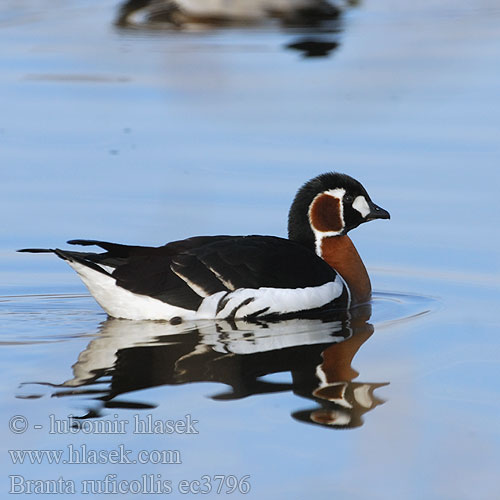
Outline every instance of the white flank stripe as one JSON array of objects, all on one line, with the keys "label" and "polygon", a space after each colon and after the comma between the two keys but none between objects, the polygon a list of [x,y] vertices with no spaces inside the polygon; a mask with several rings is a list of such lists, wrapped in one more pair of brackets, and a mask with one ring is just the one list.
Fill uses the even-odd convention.
[{"label": "white flank stripe", "polygon": [[117,318],[140,320],[148,319],[155,320],[170,319],[177,316],[187,319],[195,319],[196,313],[193,311],[173,306],[159,300],[143,295],[136,294],[116,285],[115,279],[77,262],[67,261],[70,266],[77,272],[92,295],[102,308],[111,316]]},{"label": "white flank stripe", "polygon": [[[77,262],[66,261],[79,275],[99,305],[112,317],[137,320],[168,320],[178,316],[184,320],[205,319],[223,319],[233,315],[236,309],[235,318],[243,318],[259,311],[265,310],[263,314],[283,314],[309,310],[321,307],[340,297],[345,287],[342,278],[338,274],[333,282],[329,282],[321,286],[295,289],[266,288],[252,289],[239,289],[232,292],[219,292],[205,298],[197,311],[186,309],[168,304],[160,300],[144,295],[134,293],[116,285],[115,279]],[[217,309],[221,298],[226,301],[224,306],[217,314]]]},{"label": "white flank stripe", "polygon": [[311,0],[228,0],[177,0],[171,3],[177,4],[188,16],[215,17],[221,17],[229,19],[257,19],[267,17],[270,12],[276,12],[282,15],[293,13],[297,10],[307,8],[311,6]]},{"label": "white flank stripe", "polygon": [[[270,288],[248,289],[239,289],[226,295],[224,299],[227,301],[222,310],[217,313],[216,318],[224,318],[232,314],[237,307],[235,318],[244,318],[266,308],[265,314],[271,314],[276,313],[281,314],[292,313],[321,307],[338,298],[342,293],[344,286],[341,278],[337,275],[335,281],[327,283],[321,286],[293,289]],[[245,305],[241,305],[246,301],[250,301]]]},{"label": "white flank stripe", "polygon": [[208,268],[217,278],[224,286],[230,290],[235,290],[235,287],[231,281],[227,280],[224,279],[221,274],[211,267],[208,267]]},{"label": "white flank stripe", "polygon": [[195,293],[201,297],[207,297],[210,295],[203,288],[197,285],[191,281],[186,277],[178,272],[177,272],[171,268],[172,272],[173,272],[187,284]]},{"label": "white flank stripe", "polygon": [[110,274],[114,273],[115,267],[113,267],[101,264],[96,264],[102,269]]}]

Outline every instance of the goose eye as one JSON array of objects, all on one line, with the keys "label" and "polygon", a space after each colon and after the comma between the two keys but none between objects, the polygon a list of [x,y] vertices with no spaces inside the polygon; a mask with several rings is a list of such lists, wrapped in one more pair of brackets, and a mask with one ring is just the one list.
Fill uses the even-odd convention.
[{"label": "goose eye", "polygon": [[346,194],[343,199],[345,202],[352,203],[354,198],[352,197],[354,196]]}]

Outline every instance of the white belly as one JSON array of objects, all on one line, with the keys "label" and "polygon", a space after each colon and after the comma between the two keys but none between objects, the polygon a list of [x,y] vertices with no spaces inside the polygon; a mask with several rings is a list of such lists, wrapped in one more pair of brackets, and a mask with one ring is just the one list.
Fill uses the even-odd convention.
[{"label": "white belly", "polygon": [[176,316],[184,320],[206,319],[245,318],[262,310],[262,314],[284,314],[310,310],[325,306],[341,296],[345,286],[342,278],[338,275],[335,280],[320,286],[294,289],[277,288],[239,289],[229,293],[225,292],[219,292],[203,299],[202,303],[196,311],[175,306],[148,296],[134,293],[117,285],[114,278],[76,262],[67,261],[77,272],[92,295],[102,308],[111,316],[115,318],[138,320],[170,320]]}]

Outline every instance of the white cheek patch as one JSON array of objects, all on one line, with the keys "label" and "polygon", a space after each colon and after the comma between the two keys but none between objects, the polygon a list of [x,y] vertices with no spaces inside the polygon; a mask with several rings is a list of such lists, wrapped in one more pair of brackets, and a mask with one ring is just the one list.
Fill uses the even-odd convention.
[{"label": "white cheek patch", "polygon": [[360,196],[356,197],[352,205],[352,207],[360,213],[363,218],[365,218],[370,212],[370,208],[364,196]]}]

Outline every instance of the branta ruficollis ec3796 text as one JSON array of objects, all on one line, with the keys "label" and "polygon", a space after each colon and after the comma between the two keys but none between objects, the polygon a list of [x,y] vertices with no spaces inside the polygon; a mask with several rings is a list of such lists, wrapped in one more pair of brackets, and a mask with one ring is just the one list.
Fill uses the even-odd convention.
[{"label": "branta ruficollis ec3796 text", "polygon": [[344,174],[326,173],[314,178],[300,188],[290,208],[288,226],[288,239],[271,236],[200,236],[172,242],[160,247],[131,246],[92,240],[72,240],[67,243],[86,246],[95,245],[105,249],[103,253],[80,252],[56,249],[24,249],[23,252],[53,252],[73,267],[96,300],[111,317],[128,319],[175,320],[244,318],[255,319],[308,316],[331,309],[345,309],[371,300],[371,284],[363,262],[347,234],[350,230],[367,221],[390,218],[389,213],[373,203],[363,186],[356,180]]}]

